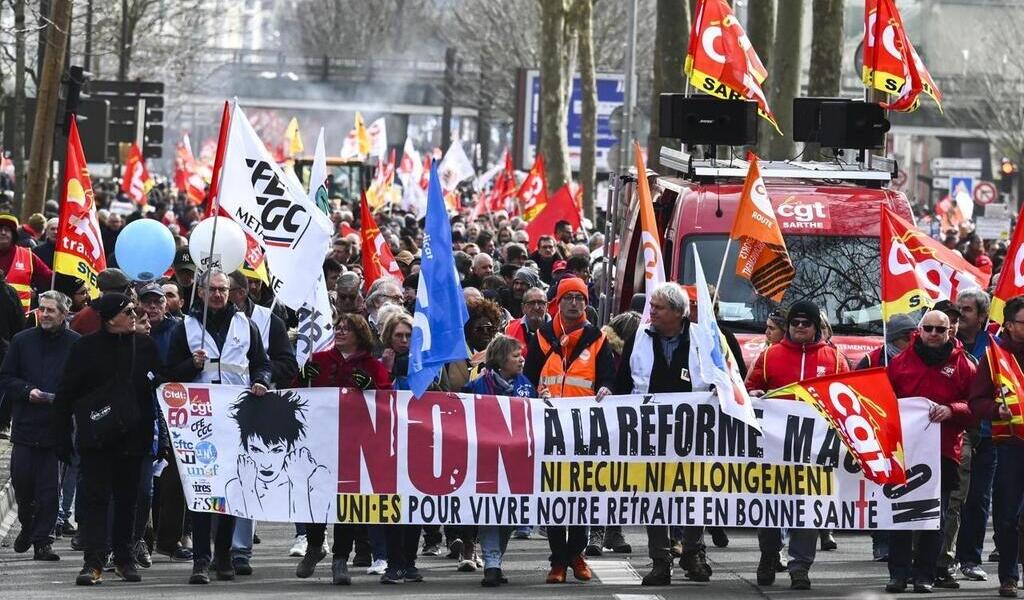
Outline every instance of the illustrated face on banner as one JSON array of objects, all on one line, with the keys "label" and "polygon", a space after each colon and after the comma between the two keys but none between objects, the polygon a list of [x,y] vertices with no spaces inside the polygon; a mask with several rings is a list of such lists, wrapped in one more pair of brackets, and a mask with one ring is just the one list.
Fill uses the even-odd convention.
[{"label": "illustrated face on banner", "polygon": [[288,455],[287,445],[283,442],[271,443],[257,436],[251,436],[247,443],[249,456],[255,461],[257,470],[257,478],[264,483],[273,482],[283,473]]}]

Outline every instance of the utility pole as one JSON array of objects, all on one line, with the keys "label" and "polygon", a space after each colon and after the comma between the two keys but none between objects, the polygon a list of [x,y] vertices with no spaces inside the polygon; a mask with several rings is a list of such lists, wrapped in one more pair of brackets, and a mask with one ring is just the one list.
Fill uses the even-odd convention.
[{"label": "utility pole", "polygon": [[455,80],[455,63],[456,49],[453,47],[448,47],[445,52],[445,66],[443,88],[442,122],[441,135],[441,147],[443,152],[446,152],[451,142],[451,124],[453,108],[453,100]]},{"label": "utility pole", "polygon": [[86,9],[85,35],[84,46],[84,71],[91,71],[92,65],[91,61],[92,55],[93,11],[93,0],[87,0]]},{"label": "utility pole", "polygon": [[119,47],[119,58],[118,81],[127,81],[128,59],[128,0],[121,0],[121,31]]},{"label": "utility pole", "polygon": [[633,127],[632,120],[635,98],[634,79],[636,47],[637,9],[637,0],[628,0],[626,57],[624,69],[625,79],[624,98],[622,116],[622,126],[620,138],[621,142],[619,166],[621,171],[627,170],[633,161]]},{"label": "utility pole", "polygon": [[45,201],[47,185],[53,153],[54,133],[61,81],[61,72],[68,39],[67,32],[69,28],[72,8],[72,0],[52,0],[51,17],[52,26],[47,34],[47,42],[42,69],[39,75],[36,108],[30,156],[26,176],[25,195],[20,215],[24,221],[31,214],[42,211]]}]

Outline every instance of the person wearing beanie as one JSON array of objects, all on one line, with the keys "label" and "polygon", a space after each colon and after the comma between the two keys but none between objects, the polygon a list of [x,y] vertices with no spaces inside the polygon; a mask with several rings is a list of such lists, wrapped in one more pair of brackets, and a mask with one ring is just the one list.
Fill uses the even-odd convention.
[{"label": "person wearing beanie", "polygon": [[0,270],[5,274],[6,282],[16,290],[21,301],[23,310],[26,314],[30,310],[33,290],[38,292],[50,289],[53,272],[42,259],[32,253],[30,249],[19,243],[19,233],[21,229],[17,218],[10,214],[0,214]]},{"label": "person wearing beanie", "polygon": [[856,366],[857,370],[884,366],[909,345],[912,334],[917,328],[917,323],[907,314],[894,315],[886,322],[885,333],[885,343],[862,358]]},{"label": "person wearing beanie", "polygon": [[[98,274],[96,283],[101,295],[112,293],[117,293],[131,296],[135,293],[131,285],[131,281],[124,272],[116,268],[108,268]],[[72,318],[69,324],[71,329],[81,335],[89,335],[100,330],[102,323],[94,302],[83,308]]]},{"label": "person wearing beanie", "polygon": [[[817,305],[807,300],[801,300],[792,304],[786,315],[786,333],[781,341],[766,348],[750,368],[744,383],[752,396],[760,396],[768,391],[805,380],[851,370],[848,361],[841,351],[826,342],[821,329],[821,311]],[[819,532],[813,529],[793,529],[790,534],[788,570],[791,578],[791,589],[810,590],[809,571],[816,555]],[[758,535],[761,556],[756,573],[758,585],[771,585],[781,564],[779,553],[782,548],[781,529],[760,529]]]},{"label": "person wearing beanie", "polygon": [[524,312],[523,299],[523,295],[529,288],[539,288],[546,291],[547,287],[541,280],[537,272],[531,268],[525,267],[520,267],[514,272],[509,290],[502,304],[514,318],[518,319],[522,317]]},{"label": "person wearing beanie", "polygon": [[[77,516],[84,549],[84,565],[75,583],[79,585],[93,585],[101,582],[108,549],[112,550],[116,575],[125,581],[136,582],[141,580],[134,563],[131,546],[132,524],[135,519],[143,462],[151,458],[154,429],[157,423],[152,375],[159,379],[164,370],[155,344],[147,335],[136,333],[136,304],[131,296],[113,291],[95,300],[92,305],[101,322],[101,330],[74,340],[55,395],[53,424],[61,461],[69,462],[72,449],[76,448],[80,459],[79,512]],[[119,423],[103,427],[89,415],[117,414]]]},{"label": "person wearing beanie", "polygon": [[[171,381],[245,386],[256,396],[264,395],[272,383],[271,366],[258,329],[229,299],[233,282],[223,271],[205,271],[196,282],[198,297],[184,321],[176,327],[171,336],[167,362],[167,378]],[[218,580],[233,580],[236,574],[230,553],[235,523],[235,516],[193,512],[193,569],[189,582],[193,584],[206,584],[210,581],[208,572],[212,563]],[[214,519],[218,521],[212,556],[210,547]]]},{"label": "person wearing beanie", "polygon": [[[587,286],[583,280],[572,276],[561,279],[552,306],[554,313],[552,320],[541,326],[536,337],[530,342],[524,372],[542,397],[553,398],[594,396],[598,400],[609,394],[614,384],[615,372],[614,358],[604,336],[598,328],[587,320],[586,313],[589,297]],[[567,527],[550,526],[546,529],[551,550],[551,568],[546,579],[547,583],[563,583],[570,566],[577,581],[589,581],[593,575],[582,554],[588,542],[586,527],[571,526]]]}]

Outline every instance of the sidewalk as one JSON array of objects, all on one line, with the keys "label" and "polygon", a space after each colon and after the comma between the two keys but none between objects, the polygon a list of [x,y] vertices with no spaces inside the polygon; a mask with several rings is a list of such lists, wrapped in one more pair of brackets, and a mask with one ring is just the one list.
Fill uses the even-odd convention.
[{"label": "sidewalk", "polygon": [[6,521],[16,508],[13,491],[10,484],[10,455],[12,446],[8,440],[0,440],[0,541],[3,541],[6,536],[9,525]]}]

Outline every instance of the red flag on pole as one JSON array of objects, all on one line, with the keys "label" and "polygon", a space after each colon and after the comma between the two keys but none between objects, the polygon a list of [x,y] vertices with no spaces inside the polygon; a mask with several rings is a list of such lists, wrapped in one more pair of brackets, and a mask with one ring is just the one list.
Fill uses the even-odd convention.
[{"label": "red flag on pole", "polygon": [[553,234],[556,223],[561,220],[567,220],[572,226],[574,231],[578,230],[581,225],[580,215],[568,183],[555,193],[536,217],[528,223],[526,230],[530,236],[528,245],[530,252],[536,250],[538,242],[540,236]]},{"label": "red flag on pole", "polygon": [[403,276],[398,264],[370,212],[365,193],[361,197],[361,215],[360,219],[362,242],[361,254],[365,289],[368,290],[372,283],[384,275],[391,276],[402,282]]},{"label": "red flag on pole", "polygon": [[54,256],[54,271],[84,280],[93,299],[100,293],[96,283],[97,274],[107,268],[91,182],[75,119],[72,117],[68,138],[65,174],[56,246]]},{"label": "red flag on pole", "polygon": [[154,184],[146,166],[139,145],[133,142],[129,150],[126,162],[123,169],[121,188],[122,192],[129,196],[136,205],[143,206],[147,205],[147,196]]}]

